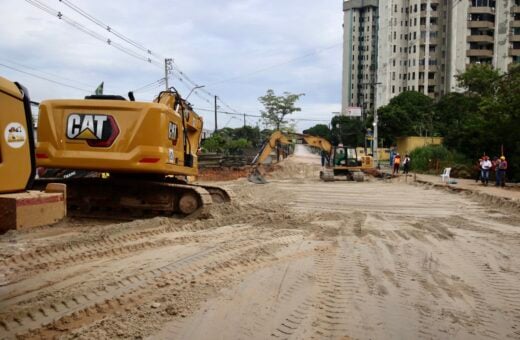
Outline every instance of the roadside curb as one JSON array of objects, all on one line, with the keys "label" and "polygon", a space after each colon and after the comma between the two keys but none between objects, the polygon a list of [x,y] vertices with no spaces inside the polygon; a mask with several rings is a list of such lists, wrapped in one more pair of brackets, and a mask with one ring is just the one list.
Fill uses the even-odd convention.
[{"label": "roadside curb", "polygon": [[474,190],[464,188],[456,187],[452,185],[446,184],[433,183],[425,180],[416,179],[416,180],[409,183],[413,184],[417,184],[454,193],[461,193],[476,199],[484,203],[488,203],[492,204],[501,208],[512,209],[518,213],[520,206],[520,200],[515,199],[506,197],[502,197],[495,195],[484,193]]}]

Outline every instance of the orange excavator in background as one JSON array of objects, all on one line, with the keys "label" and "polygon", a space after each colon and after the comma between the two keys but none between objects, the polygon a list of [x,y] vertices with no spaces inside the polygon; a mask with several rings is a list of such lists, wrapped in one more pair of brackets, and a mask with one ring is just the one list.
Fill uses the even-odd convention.
[{"label": "orange excavator in background", "polygon": [[252,163],[253,169],[247,180],[257,184],[263,184],[267,183],[260,169],[261,165],[265,162],[272,152],[282,145],[288,145],[298,143],[310,146],[319,149],[325,157],[325,166],[320,172],[320,178],[324,181],[333,181],[342,175],[348,180],[364,181],[363,171],[374,168],[373,160],[371,156],[363,156],[358,158],[356,148],[345,147],[341,144],[337,146],[333,146],[327,139],[321,137],[303,134],[293,133],[285,133],[281,131],[275,131],[263,145],[260,151],[254,159]]},{"label": "orange excavator in background", "polygon": [[198,175],[197,151],[200,143],[203,121],[174,88],[160,93],[153,102],[136,102],[129,92],[130,102],[120,96],[94,95],[81,100],[45,100],[40,105],[36,159],[38,166],[50,169],[70,169],[109,174],[109,176],[95,176],[41,179],[37,183],[60,182],[67,184],[69,214],[79,216],[101,217],[120,216],[132,217],[179,214],[188,215],[214,202],[227,202],[231,200],[231,193],[220,187],[190,184],[188,178]]}]

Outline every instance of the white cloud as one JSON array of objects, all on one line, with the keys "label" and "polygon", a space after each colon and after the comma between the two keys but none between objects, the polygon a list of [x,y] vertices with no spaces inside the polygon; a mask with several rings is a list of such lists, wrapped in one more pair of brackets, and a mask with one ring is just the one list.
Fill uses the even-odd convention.
[{"label": "white cloud", "polygon": [[[269,87],[280,93],[287,91],[307,93],[300,103],[303,111],[294,117],[329,119],[332,111],[339,111],[341,78],[341,46],[325,50],[320,50],[342,42],[341,15],[341,1],[288,0],[267,2],[258,0],[184,1],[179,0],[125,1],[70,0],[75,4],[118,31],[163,55],[174,58],[177,64],[196,82],[208,85],[215,82],[243,75],[237,80],[207,87],[235,108],[257,114],[260,106],[257,100]],[[17,0],[3,0],[0,15],[0,62],[13,61],[64,77],[79,80],[82,84],[68,82],[75,86],[92,89],[104,80],[106,92],[121,94],[163,77],[163,70],[135,59],[83,33],[23,1]],[[85,93],[46,82],[0,67],[0,75],[22,82],[29,88],[34,99],[82,97]],[[39,0],[106,37],[118,40],[56,0]],[[198,107],[212,106],[193,95],[190,99]],[[155,94],[151,92],[137,94],[138,99],[149,100]],[[211,113],[201,112],[209,126],[214,121]],[[173,84],[184,94],[189,89],[173,79]],[[298,127],[302,129],[312,126],[313,122],[299,122]],[[243,120],[231,120],[228,126],[239,126]],[[303,58],[299,58],[317,50],[322,52]],[[254,74],[250,74],[265,68],[270,69]]]}]

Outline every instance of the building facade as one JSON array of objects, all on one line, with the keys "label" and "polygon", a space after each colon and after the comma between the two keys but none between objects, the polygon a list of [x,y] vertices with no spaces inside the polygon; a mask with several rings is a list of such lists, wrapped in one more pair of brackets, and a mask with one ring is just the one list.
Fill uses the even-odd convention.
[{"label": "building facade", "polygon": [[376,98],[373,84],[376,78],[378,55],[378,0],[351,0],[343,3],[344,7],[344,45],[343,68],[343,94],[342,113],[346,115],[349,107],[361,107],[364,111],[372,109]]},{"label": "building facade", "polygon": [[[487,63],[505,72],[514,63],[520,62],[520,0],[349,0],[344,2],[344,40],[343,111],[346,107],[357,106],[369,109],[387,104],[391,98],[405,91],[418,91],[435,99],[451,91],[459,91],[455,76],[466,69],[470,64]],[[370,28],[370,44],[367,44],[367,30]]]}]

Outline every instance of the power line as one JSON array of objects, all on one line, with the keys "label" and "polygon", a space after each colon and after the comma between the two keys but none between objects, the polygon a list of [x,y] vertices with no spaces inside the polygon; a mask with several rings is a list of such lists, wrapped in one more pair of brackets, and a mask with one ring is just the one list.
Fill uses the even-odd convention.
[{"label": "power line", "polygon": [[10,60],[4,59],[5,58],[0,58],[0,60],[2,60],[7,63],[17,65],[17,66],[32,70],[52,77],[59,78],[63,79],[63,80],[72,82],[93,88],[95,88],[95,86],[73,79],[65,77],[55,74],[40,70],[34,67],[26,65]]},{"label": "power line", "polygon": [[[262,118],[262,116],[260,115],[251,114],[247,113],[233,112],[217,110],[217,113],[235,116],[258,118]],[[288,118],[289,120],[298,121],[322,122],[330,122],[330,120],[324,119],[301,118]],[[213,112],[214,112],[214,109],[204,108],[199,108],[197,107],[193,109],[200,111]]]},{"label": "power line", "polygon": [[44,77],[36,74],[21,70],[17,68],[0,63],[0,66],[19,72],[30,76],[56,84],[62,86],[78,90],[83,92],[92,93],[93,91],[81,88],[61,82]]},{"label": "power line", "polygon": [[113,28],[99,20],[94,17],[74,4],[67,0],[58,0],[62,3],[90,21],[106,30],[117,37],[138,49],[143,51],[150,55],[156,55],[152,51],[136,41],[129,38],[115,30]]},{"label": "power line", "polygon": [[42,3],[38,0],[24,0],[28,3],[44,11],[49,14],[58,18],[73,27],[92,37],[113,47],[133,57],[149,63],[160,67],[161,64],[153,60],[149,57],[141,55],[109,39],[98,33],[89,29],[83,25],[74,20],[67,17],[62,13]]},{"label": "power line", "polygon": [[[115,30],[107,24],[88,13],[76,5],[67,0],[58,0],[63,4],[95,24],[101,27],[132,46],[146,53],[146,56],[133,51],[114,41],[86,27],[80,23],[66,16],[61,12],[45,4],[38,0],[25,0],[26,2],[59,19],[62,20],[71,26],[84,33],[119,50],[128,55],[140,60],[161,68],[163,67],[162,62],[155,59],[158,58],[163,58],[141,44],[129,38]],[[168,73],[174,77],[189,90],[199,85],[184,72],[180,68],[175,62],[173,62],[174,68]],[[211,103],[210,99],[204,98],[203,94],[212,98],[216,95],[204,89],[200,89],[200,92],[195,93],[197,97],[203,100],[207,103]],[[217,96],[222,104],[232,111],[239,112],[224,102]]]},{"label": "power line", "polygon": [[142,92],[146,90],[148,90],[148,88],[154,88],[160,85],[162,86],[165,82],[165,78],[163,77],[153,82],[138,88],[134,90],[131,91],[134,92]]}]

